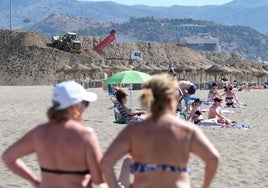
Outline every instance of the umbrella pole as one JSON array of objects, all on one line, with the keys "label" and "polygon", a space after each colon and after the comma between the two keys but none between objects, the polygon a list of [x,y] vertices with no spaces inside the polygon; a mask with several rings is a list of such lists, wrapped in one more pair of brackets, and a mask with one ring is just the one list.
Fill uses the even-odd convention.
[{"label": "umbrella pole", "polygon": [[131,89],[132,91],[132,83],[129,88],[130,92],[130,109],[132,109],[132,96],[131,93],[132,95]]}]

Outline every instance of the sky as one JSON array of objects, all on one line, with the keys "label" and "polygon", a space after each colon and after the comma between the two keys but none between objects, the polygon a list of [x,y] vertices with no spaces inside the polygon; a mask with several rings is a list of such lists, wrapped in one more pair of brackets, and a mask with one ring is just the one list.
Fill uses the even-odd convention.
[{"label": "sky", "polygon": [[213,5],[219,5],[227,3],[232,1],[233,0],[82,0],[84,1],[112,1],[120,4],[131,5],[135,5],[140,4],[140,5],[159,6],[170,6],[174,5],[189,6],[194,6]]}]

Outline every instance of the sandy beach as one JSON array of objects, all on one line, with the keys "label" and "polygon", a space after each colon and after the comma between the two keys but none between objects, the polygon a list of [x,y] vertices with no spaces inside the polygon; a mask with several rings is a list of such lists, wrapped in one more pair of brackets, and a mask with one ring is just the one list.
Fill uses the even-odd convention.
[{"label": "sandy beach", "polygon": [[[211,187],[216,188],[243,188],[247,187],[254,188],[268,188],[268,141],[267,137],[268,133],[268,102],[267,97],[268,93],[268,89],[264,90],[254,90],[251,92],[238,92],[237,94],[240,100],[248,105],[244,107],[232,109],[236,113],[227,115],[231,119],[236,121],[240,124],[252,125],[254,129],[246,130],[240,130],[228,128],[223,128],[201,127],[201,128],[220,152],[221,158],[221,162],[216,176]],[[51,94],[54,86],[0,86],[0,95],[0,154],[4,151],[6,147],[15,141],[29,130],[35,126],[46,121],[46,110],[51,104]],[[102,151],[105,151],[107,147],[120,130],[127,125],[118,124],[114,124],[114,115],[112,107],[112,103],[106,93],[100,88],[90,88],[89,90],[97,93],[99,98],[97,102],[91,104],[85,114],[83,124],[94,128],[100,141]],[[1,161],[0,164],[0,188],[12,187],[21,188],[31,187],[26,181],[8,171]],[[203,163],[197,158],[192,156],[190,162],[192,170],[190,174],[191,182],[193,188],[201,187],[204,167]],[[35,173],[39,175],[40,171],[34,155],[32,155],[23,159],[26,163]],[[131,91],[132,100],[132,107],[136,108],[140,107],[138,102],[139,90]],[[207,96],[208,90],[198,90],[196,96],[202,98]],[[118,173],[120,167],[120,162],[115,168]],[[202,106],[206,109],[210,106]]]}]

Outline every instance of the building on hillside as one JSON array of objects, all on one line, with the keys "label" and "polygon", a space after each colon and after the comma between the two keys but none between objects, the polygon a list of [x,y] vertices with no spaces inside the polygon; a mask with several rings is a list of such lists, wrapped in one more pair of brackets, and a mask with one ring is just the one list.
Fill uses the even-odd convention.
[{"label": "building on hillside", "polygon": [[219,38],[215,38],[213,37],[209,34],[202,34],[198,36],[186,37],[181,38],[179,42],[196,51],[211,51],[220,52],[221,50],[219,43]]},{"label": "building on hillside", "polygon": [[204,28],[208,26],[205,25],[195,24],[181,24],[174,27],[177,29],[175,30],[183,32],[184,31],[188,31],[190,32],[195,31],[199,31]]}]

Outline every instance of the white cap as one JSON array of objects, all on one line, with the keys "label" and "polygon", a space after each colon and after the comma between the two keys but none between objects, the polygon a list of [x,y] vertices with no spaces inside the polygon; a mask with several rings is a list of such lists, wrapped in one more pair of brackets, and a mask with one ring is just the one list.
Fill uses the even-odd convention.
[{"label": "white cap", "polygon": [[84,101],[93,102],[97,100],[97,95],[94,93],[86,91],[84,87],[76,82],[74,81],[64,81],[56,85],[53,94],[52,101],[55,102],[59,103],[59,106],[55,107],[55,109],[60,110],[64,109],[73,105],[79,103],[84,100]]}]

